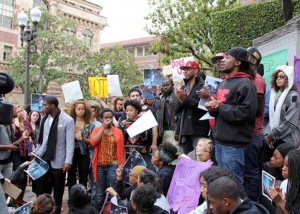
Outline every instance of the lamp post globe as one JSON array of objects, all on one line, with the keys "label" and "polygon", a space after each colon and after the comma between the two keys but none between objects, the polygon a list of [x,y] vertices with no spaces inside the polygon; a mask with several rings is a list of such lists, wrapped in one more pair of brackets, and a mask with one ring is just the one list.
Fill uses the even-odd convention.
[{"label": "lamp post globe", "polygon": [[103,68],[104,72],[105,75],[109,75],[111,70],[111,66],[109,64],[105,64]]}]

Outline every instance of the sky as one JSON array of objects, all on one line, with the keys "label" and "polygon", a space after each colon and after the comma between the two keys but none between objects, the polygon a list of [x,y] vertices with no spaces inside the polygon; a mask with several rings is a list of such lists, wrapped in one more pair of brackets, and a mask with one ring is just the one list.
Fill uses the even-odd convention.
[{"label": "sky", "polygon": [[148,0],[87,0],[103,7],[103,11],[99,14],[107,18],[108,27],[107,25],[101,32],[101,36],[100,41],[101,44],[106,43],[119,41],[138,38],[148,36],[150,35],[145,31],[146,21],[144,18],[150,11],[148,4]]}]

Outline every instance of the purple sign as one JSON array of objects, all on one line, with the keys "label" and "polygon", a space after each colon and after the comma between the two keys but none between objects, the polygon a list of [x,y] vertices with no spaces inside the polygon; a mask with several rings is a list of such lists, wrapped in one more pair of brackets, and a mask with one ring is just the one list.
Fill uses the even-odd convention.
[{"label": "purple sign", "polygon": [[168,201],[172,210],[178,214],[185,214],[196,208],[198,204],[200,195],[200,174],[205,170],[211,167],[213,163],[209,161],[210,162],[200,162],[192,160],[185,158],[180,158],[177,163],[173,177],[170,186],[167,196]]},{"label": "purple sign", "polygon": [[294,56],[294,68],[295,84],[297,88],[298,91],[298,95],[300,95],[300,59],[296,56]]}]

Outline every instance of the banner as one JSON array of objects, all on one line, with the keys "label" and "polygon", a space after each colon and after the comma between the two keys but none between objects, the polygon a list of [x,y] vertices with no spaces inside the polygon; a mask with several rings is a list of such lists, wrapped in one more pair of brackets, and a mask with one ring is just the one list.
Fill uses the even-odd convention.
[{"label": "banner", "polygon": [[180,158],[176,165],[174,173],[167,196],[168,201],[172,210],[178,214],[185,214],[190,212],[190,211],[195,209],[198,205],[200,194],[200,174],[204,171],[212,166],[213,162],[200,162],[192,160],[185,158]]},{"label": "banner", "polygon": [[107,78],[105,77],[88,77],[89,89],[91,97],[92,96],[99,96],[103,98],[108,97],[108,85]]},{"label": "banner", "polygon": [[147,86],[161,86],[162,84],[163,75],[162,74],[162,70],[160,69],[144,69],[144,85]]},{"label": "banner", "polygon": [[294,56],[294,71],[295,79],[294,77],[295,84],[297,88],[298,92],[298,95],[300,95],[300,59],[296,56]]},{"label": "banner", "polygon": [[180,67],[185,65],[187,61],[193,61],[193,57],[187,57],[183,58],[172,60],[171,61],[172,77],[174,82],[177,81],[182,80],[184,77],[184,71],[181,70]]},{"label": "banner", "polygon": [[61,86],[65,100],[66,103],[77,100],[82,99],[83,99],[83,95],[81,90],[80,85],[78,80],[64,84]]},{"label": "banner", "polygon": [[108,91],[108,95],[111,96],[116,96],[121,97],[123,96],[122,93],[119,80],[119,76],[117,75],[107,75]]},{"label": "banner", "polygon": [[262,64],[264,65],[264,76],[263,76],[265,80],[267,85],[270,85],[271,77],[272,73],[275,71],[277,66],[282,65],[286,65],[287,61],[287,53],[288,53],[287,49],[285,49],[268,55],[267,56],[263,56],[261,63]]}]

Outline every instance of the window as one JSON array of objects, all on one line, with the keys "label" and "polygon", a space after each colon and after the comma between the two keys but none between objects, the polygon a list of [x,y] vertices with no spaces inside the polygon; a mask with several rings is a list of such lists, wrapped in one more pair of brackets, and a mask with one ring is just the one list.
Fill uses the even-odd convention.
[{"label": "window", "polygon": [[0,0],[0,26],[3,27],[12,29],[12,23],[14,7],[14,0]]},{"label": "window", "polygon": [[136,56],[140,56],[138,57],[143,56],[143,47],[137,47],[136,50]]},{"label": "window", "polygon": [[6,46],[4,46],[3,57],[3,61],[9,61],[12,55],[12,47]]},{"label": "window", "polygon": [[128,48],[127,49],[127,53],[132,54],[130,55],[134,56],[134,48],[132,47]]},{"label": "window", "polygon": [[93,34],[92,33],[90,30],[87,29],[83,31],[82,36],[83,41],[90,47],[92,47]]},{"label": "window", "polygon": [[67,28],[62,31],[67,35],[72,36],[70,37],[74,37],[76,32],[74,28]]},{"label": "window", "polygon": [[33,3],[33,9],[35,7],[39,7],[41,9],[48,10],[48,7],[44,0],[34,0]]},{"label": "window", "polygon": [[149,52],[149,46],[145,46],[144,49],[144,56],[149,56],[150,55]]}]

